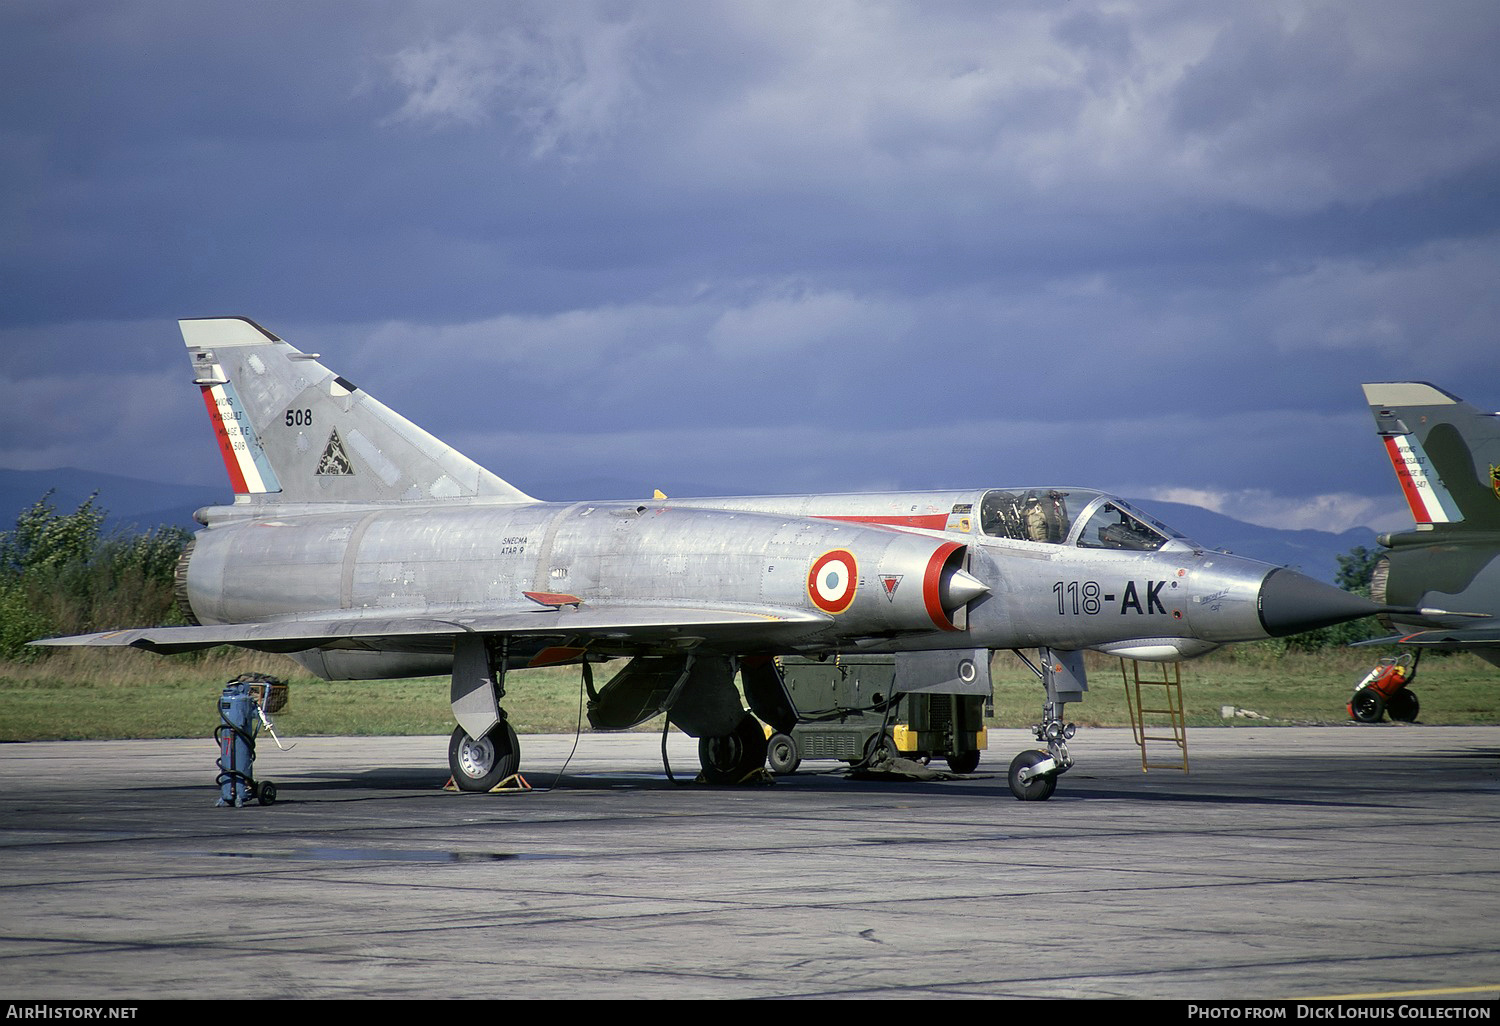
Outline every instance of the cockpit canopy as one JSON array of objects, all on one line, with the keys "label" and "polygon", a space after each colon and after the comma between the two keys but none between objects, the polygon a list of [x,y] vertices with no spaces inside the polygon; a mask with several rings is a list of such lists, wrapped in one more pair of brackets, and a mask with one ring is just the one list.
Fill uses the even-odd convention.
[{"label": "cockpit canopy", "polygon": [[1183,535],[1118,498],[1092,490],[1039,488],[1012,490],[989,490],[980,502],[980,530],[985,535],[1012,540],[1075,545],[1079,547],[1136,551],[1155,551],[1171,543],[1191,544]]}]

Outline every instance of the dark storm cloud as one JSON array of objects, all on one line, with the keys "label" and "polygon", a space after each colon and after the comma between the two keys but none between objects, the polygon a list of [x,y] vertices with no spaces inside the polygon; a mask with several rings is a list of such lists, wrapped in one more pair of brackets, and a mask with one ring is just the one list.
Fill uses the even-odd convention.
[{"label": "dark storm cloud", "polygon": [[[1398,507],[1358,395],[1362,379],[1425,377],[1493,406],[1494,336],[1500,176],[1500,15],[1487,3],[1306,2],[1272,4],[660,3],[47,3],[0,10],[0,278],[3,282],[0,463],[103,466],[178,480],[218,479],[211,441],[160,457],[197,426],[174,318],[230,312],[253,316],[525,488],[604,476],[737,492],[1057,480],[1196,499],[1262,517],[1319,516],[1338,528]],[[86,383],[118,399],[60,408],[51,401]]]}]

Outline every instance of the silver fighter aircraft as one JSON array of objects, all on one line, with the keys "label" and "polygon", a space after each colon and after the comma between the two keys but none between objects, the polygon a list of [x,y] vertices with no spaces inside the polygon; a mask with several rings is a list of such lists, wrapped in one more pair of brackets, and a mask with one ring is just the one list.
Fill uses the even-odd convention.
[{"label": "silver fighter aircraft", "polygon": [[[1017,798],[1046,799],[1071,763],[1064,706],[1084,697],[1083,649],[1147,660],[1173,660],[1203,654],[1224,643],[1284,635],[1368,615],[1376,605],[1293,571],[1203,548],[1116,497],[1075,487],[1022,487],[923,492],[569,502],[540,502],[497,477],[249,319],[219,318],[180,321],[192,367],[236,493],[233,504],[199,510],[202,525],[178,567],[179,595],[197,625],[123,630],[52,640],[45,644],[131,646],[165,654],[225,644],[286,653],[324,679],[374,679],[451,673],[453,777],[466,790],[488,790],[519,767],[519,742],[502,709],[508,669],[580,663],[596,729],[624,729],[659,714],[699,742],[704,775],[710,781],[735,781],[764,764],[766,723],[788,732],[797,719],[775,657],[894,653],[896,692],[989,693],[991,651],[1033,649],[1044,698],[1037,748],[1015,757],[1009,779]],[[626,662],[607,684],[595,689],[591,667],[615,658]]]},{"label": "silver fighter aircraft", "polygon": [[1378,537],[1385,550],[1376,562],[1372,579],[1372,598],[1387,609],[1379,615],[1383,625],[1397,634],[1361,644],[1399,642],[1420,652],[1427,649],[1465,650],[1500,666],[1500,627],[1494,619],[1500,611],[1500,414],[1484,412],[1440,388],[1422,381],[1368,383],[1362,386],[1380,436],[1414,520],[1413,530]]}]

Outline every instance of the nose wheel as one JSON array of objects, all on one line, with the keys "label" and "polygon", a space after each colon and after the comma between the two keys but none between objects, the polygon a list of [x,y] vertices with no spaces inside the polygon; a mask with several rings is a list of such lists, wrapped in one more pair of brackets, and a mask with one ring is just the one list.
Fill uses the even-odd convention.
[{"label": "nose wheel", "polygon": [[1073,765],[1066,743],[1077,733],[1075,725],[1063,722],[1056,714],[1056,707],[1050,701],[1045,707],[1044,722],[1032,728],[1037,740],[1047,744],[1047,750],[1036,749],[1021,752],[1012,761],[1009,769],[1008,780],[1011,791],[1019,801],[1041,801],[1049,799],[1055,790],[1057,777]]},{"label": "nose wheel", "polygon": [[1014,796],[1021,801],[1042,801],[1051,797],[1055,790],[1057,773],[1056,764],[1050,752],[1038,750],[1028,750],[1018,754],[1011,762],[1008,775],[1009,786]]}]

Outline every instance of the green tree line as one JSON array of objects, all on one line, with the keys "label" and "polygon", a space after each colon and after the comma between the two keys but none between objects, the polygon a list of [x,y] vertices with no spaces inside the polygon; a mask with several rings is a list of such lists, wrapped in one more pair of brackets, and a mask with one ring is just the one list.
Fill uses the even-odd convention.
[{"label": "green tree line", "polygon": [[15,529],[0,534],[0,658],[33,659],[43,652],[26,644],[38,638],[135,626],[173,625],[186,622],[174,601],[174,568],[191,534],[182,528],[163,526],[144,532],[101,533],[106,515],[92,496],[71,513],[57,512],[49,492],[18,516]]}]

